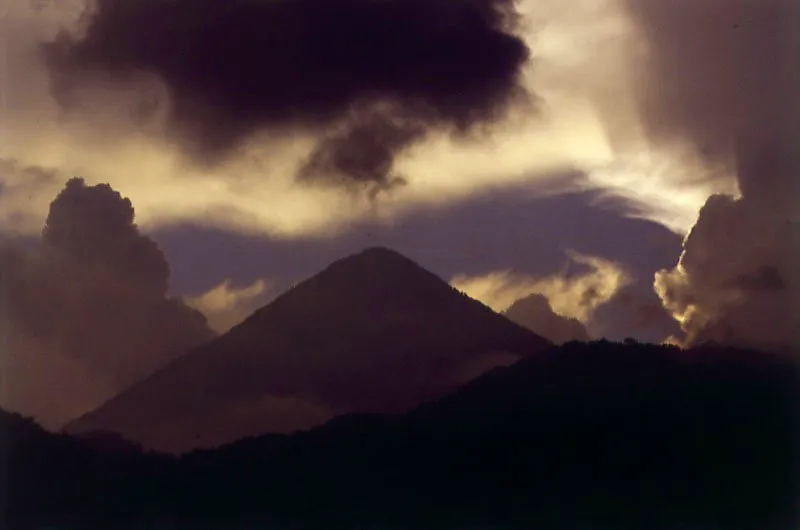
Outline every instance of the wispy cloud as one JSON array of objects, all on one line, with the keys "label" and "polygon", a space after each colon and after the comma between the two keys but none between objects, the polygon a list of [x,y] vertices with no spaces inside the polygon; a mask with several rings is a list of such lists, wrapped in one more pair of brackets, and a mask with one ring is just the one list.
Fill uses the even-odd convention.
[{"label": "wispy cloud", "polygon": [[259,279],[249,285],[242,287],[235,287],[230,280],[226,280],[202,294],[186,299],[187,304],[203,313],[206,317],[212,329],[221,334],[226,332],[236,325],[240,323],[257,309],[268,302],[273,293],[265,279]]}]

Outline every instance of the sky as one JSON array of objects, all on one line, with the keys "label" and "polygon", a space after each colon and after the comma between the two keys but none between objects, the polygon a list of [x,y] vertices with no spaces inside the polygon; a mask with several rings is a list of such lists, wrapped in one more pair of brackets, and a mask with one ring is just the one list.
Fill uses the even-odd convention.
[{"label": "sky", "polygon": [[[543,295],[556,315],[580,321],[591,336],[694,344],[708,340],[780,350],[797,345],[798,311],[796,178],[798,173],[798,4],[790,0],[571,0],[391,0],[201,0],[3,0],[0,59],[0,227],[7,290],[6,319],[14,343],[5,373],[30,374],[4,386],[5,400],[18,401],[54,423],[115,392],[188,347],[229,328],[294,283],[317,272],[332,260],[376,244],[395,248],[499,312],[531,293]],[[76,398],[57,411],[37,398],[45,379]],[[103,333],[97,333],[98,310],[87,303],[90,293],[131,313],[104,315]],[[136,347],[108,358],[107,342],[121,334],[137,339]],[[89,389],[75,383],[88,372],[97,383]],[[153,352],[143,361],[132,351],[143,349]],[[70,319],[73,331],[56,324]],[[154,313],[163,328],[153,331]]]}]

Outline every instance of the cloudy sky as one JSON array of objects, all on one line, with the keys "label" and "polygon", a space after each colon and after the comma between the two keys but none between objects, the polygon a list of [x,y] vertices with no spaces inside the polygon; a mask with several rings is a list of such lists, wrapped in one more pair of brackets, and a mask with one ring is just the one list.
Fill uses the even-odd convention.
[{"label": "cloudy sky", "polygon": [[[5,386],[6,400],[30,401],[46,370],[53,381],[68,370],[94,372],[98,388],[80,390],[91,404],[216,331],[223,331],[288,287],[342,256],[376,244],[395,248],[500,312],[531,292],[544,295],[555,313],[579,320],[592,336],[692,343],[711,340],[783,349],[796,343],[798,289],[796,181],[798,173],[798,4],[792,0],[521,0],[171,0],[3,0],[0,62],[0,216],[10,327],[16,353],[4,372],[38,374]],[[107,367],[104,343],[126,333],[154,352],[146,363],[118,354]],[[96,337],[97,312],[82,297],[94,290],[128,309],[128,316],[105,315],[107,337]],[[148,323],[155,311],[173,339],[168,341]],[[57,324],[68,314],[75,323],[70,337]]]}]

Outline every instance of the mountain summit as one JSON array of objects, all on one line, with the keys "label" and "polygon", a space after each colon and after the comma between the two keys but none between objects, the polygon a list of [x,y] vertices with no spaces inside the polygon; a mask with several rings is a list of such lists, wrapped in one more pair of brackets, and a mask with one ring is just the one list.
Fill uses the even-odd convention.
[{"label": "mountain summit", "polygon": [[349,412],[403,412],[423,401],[437,398],[492,367],[511,363],[522,356],[544,351],[551,343],[499,315],[394,250],[378,247],[338,260],[317,275],[298,284],[221,337],[187,353],[141,383],[67,426],[67,432],[115,431],[150,448],[177,451],[218,444],[266,432],[288,432],[320,423],[337,414]]},{"label": "mountain summit", "polygon": [[563,316],[555,313],[547,298],[543,294],[534,293],[514,302],[503,314],[508,319],[536,333],[540,333],[556,344],[561,344],[572,341],[589,342],[591,339],[584,325],[577,319]]}]

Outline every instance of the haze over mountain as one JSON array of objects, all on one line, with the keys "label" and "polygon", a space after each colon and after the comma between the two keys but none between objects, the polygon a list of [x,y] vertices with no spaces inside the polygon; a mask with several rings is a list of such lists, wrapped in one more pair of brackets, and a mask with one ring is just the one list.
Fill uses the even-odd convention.
[{"label": "haze over mountain", "polygon": [[255,313],[226,334],[178,358],[157,373],[67,426],[70,433],[109,429],[157,450],[179,451],[199,446],[210,446],[265,432],[287,432],[317,424],[342,412],[403,412],[423,401],[438,397],[489,369],[547,349],[550,343],[452,288],[448,283],[401,255],[385,248],[372,248],[336,262],[317,275],[301,283]]},{"label": "haze over mountain", "polygon": [[676,347],[602,342],[570,343],[487,373],[453,393],[420,406],[405,415],[348,414],[307,432],[250,438],[213,450],[196,451],[181,457],[140,453],[117,438],[77,439],[43,432],[30,422],[0,412],[0,430],[10,448],[8,513],[11,529],[50,526],[72,529],[145,528],[235,529],[378,528],[471,528],[612,529],[793,530],[797,528],[798,470],[798,375],[796,359],[727,348],[703,348],[686,351]]}]

